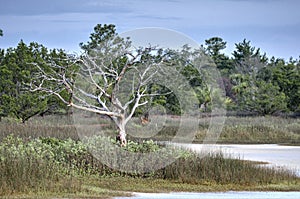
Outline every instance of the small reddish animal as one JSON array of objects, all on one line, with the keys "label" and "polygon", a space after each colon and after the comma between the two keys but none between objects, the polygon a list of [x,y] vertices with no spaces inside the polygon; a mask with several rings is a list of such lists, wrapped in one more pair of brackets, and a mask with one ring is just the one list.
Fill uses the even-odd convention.
[{"label": "small reddish animal", "polygon": [[143,117],[140,117],[141,121],[142,124],[145,125],[149,123],[149,120]]},{"label": "small reddish animal", "polygon": [[142,125],[145,125],[149,123],[149,113],[145,113],[144,115],[140,117],[140,118]]}]

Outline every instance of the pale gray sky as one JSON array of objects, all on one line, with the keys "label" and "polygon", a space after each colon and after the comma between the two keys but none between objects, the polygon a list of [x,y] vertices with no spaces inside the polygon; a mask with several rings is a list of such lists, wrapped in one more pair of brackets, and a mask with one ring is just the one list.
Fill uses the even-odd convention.
[{"label": "pale gray sky", "polygon": [[297,59],[300,54],[300,1],[296,0],[177,0],[81,0],[0,0],[0,28],[4,33],[4,37],[0,37],[0,48],[14,47],[22,39],[27,43],[34,41],[38,42],[50,48],[63,48],[71,52],[79,50],[78,43],[87,42],[95,24],[114,23],[119,33],[137,28],[154,27],[173,29],[190,37],[200,44],[204,44],[204,40],[217,35],[227,41],[228,47],[226,53],[230,54],[234,48],[234,43],[240,42],[245,38],[251,41],[252,45],[260,48],[270,56],[288,58],[292,56]]}]

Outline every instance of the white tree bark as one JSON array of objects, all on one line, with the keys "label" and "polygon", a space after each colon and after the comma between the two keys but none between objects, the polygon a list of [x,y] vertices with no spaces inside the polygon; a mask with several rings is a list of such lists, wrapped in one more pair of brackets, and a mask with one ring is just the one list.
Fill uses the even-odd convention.
[{"label": "white tree bark", "polygon": [[[50,67],[44,68],[36,64],[34,64],[39,70],[35,77],[30,85],[31,91],[41,91],[58,97],[63,102],[69,106],[82,110],[96,113],[110,117],[115,123],[118,129],[118,136],[121,146],[127,145],[126,132],[126,125],[133,116],[137,108],[148,103],[147,101],[141,102],[141,99],[148,96],[161,95],[165,93],[147,93],[147,85],[159,70],[164,60],[163,56],[159,59],[154,59],[153,56],[157,51],[155,47],[137,49],[132,51],[128,49],[127,45],[122,45],[126,47],[117,47],[118,43],[105,46],[94,52],[95,55],[85,54],[79,58],[69,60],[69,65],[65,66],[60,66],[50,63]],[[62,95],[62,91],[66,91],[73,97],[68,100]],[[127,97],[122,97],[122,88],[125,84],[126,93]],[[79,64],[79,70],[73,70],[70,65]],[[150,57],[145,60],[141,57],[145,55]],[[125,76],[130,70],[130,76]]]}]

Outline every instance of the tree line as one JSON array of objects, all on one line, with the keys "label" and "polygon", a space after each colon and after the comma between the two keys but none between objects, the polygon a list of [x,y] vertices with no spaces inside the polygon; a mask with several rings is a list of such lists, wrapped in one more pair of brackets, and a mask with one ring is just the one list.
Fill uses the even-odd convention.
[{"label": "tree line", "polygon": [[[300,112],[300,60],[292,58],[288,60],[273,57],[269,58],[258,48],[252,46],[250,41],[245,39],[239,43],[235,43],[235,48],[230,57],[221,52],[226,48],[226,41],[219,37],[213,37],[206,40],[204,44],[199,48],[203,54],[207,55],[214,62],[214,66],[221,74],[218,80],[224,86],[226,98],[221,102],[226,105],[228,111],[251,114],[262,115],[285,114],[296,114]],[[0,117],[12,117],[17,118],[24,122],[34,115],[55,114],[66,114],[70,112],[69,104],[74,97],[72,92],[62,85],[68,81],[71,88],[75,84],[71,80],[83,64],[76,61],[84,55],[68,55],[64,49],[49,49],[43,45],[36,42],[26,44],[21,40],[16,47],[12,47],[5,49],[0,49]],[[169,65],[175,67],[180,66],[180,73],[186,78],[193,89],[198,100],[197,108],[204,112],[210,112],[212,108],[212,96],[216,91],[204,82],[205,75],[196,70],[192,63],[184,61],[187,52],[194,55],[189,46],[185,46],[178,52],[170,50],[150,48],[140,49],[139,54],[132,64],[136,67],[146,63],[158,63],[162,60],[168,60]],[[114,41],[105,43],[112,49],[106,49],[114,59],[100,62],[109,64],[104,68],[110,70],[111,74],[122,75],[122,70],[129,61],[128,57],[122,55],[116,56],[115,52],[120,52],[126,45],[130,45],[130,41],[110,39],[118,35],[113,24],[105,25],[97,24],[88,42],[79,44],[81,48],[90,58],[95,53],[95,49],[103,48],[103,41]],[[182,114],[177,98],[166,87],[153,83],[146,87],[140,87],[136,93],[145,96],[135,105],[146,105],[135,107],[134,103],[128,106],[130,110],[134,110],[134,114],[143,114],[149,105],[156,104],[166,107],[169,114]],[[100,96],[97,101],[103,103],[112,99],[109,95],[113,93],[109,86],[115,86],[115,81],[105,79],[98,79],[97,85],[101,85],[107,80],[106,90],[97,89],[89,91],[95,96]],[[28,88],[33,86],[37,87],[42,84],[47,85],[47,89],[42,92],[34,92]],[[63,73],[66,77],[64,82],[51,82],[51,77],[61,77]],[[0,29],[0,41],[4,34]],[[128,101],[136,99],[133,94]],[[52,74],[46,78],[46,74]],[[105,95],[109,98],[104,99]]]}]

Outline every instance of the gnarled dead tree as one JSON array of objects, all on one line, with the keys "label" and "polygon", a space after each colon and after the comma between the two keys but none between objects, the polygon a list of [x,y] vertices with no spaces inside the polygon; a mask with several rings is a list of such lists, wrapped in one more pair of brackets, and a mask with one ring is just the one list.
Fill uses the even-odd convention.
[{"label": "gnarled dead tree", "polygon": [[71,107],[107,116],[114,121],[119,131],[118,136],[122,146],[126,145],[126,125],[133,116],[137,108],[148,103],[146,98],[150,96],[161,95],[165,95],[170,93],[153,93],[149,92],[148,85],[152,82],[156,75],[160,73],[167,58],[167,53],[161,49],[151,46],[147,48],[133,48],[130,41],[121,38],[117,36],[105,40],[98,44],[97,48],[92,49],[80,56],[70,58],[67,65],[58,65],[50,62],[47,66],[43,66],[33,63],[40,71],[35,74],[30,85],[31,91],[38,91],[56,96]]}]

